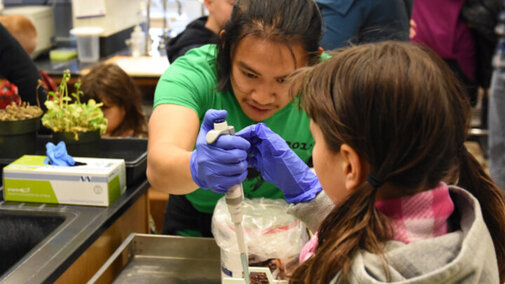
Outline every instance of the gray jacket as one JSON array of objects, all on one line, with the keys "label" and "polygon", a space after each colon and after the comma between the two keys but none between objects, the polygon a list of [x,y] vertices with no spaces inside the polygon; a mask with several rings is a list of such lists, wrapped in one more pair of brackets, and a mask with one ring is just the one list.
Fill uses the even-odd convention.
[{"label": "gray jacket", "polygon": [[[441,283],[499,283],[499,277],[496,257],[493,243],[489,232],[483,219],[479,203],[476,198],[463,189],[453,186],[449,186],[451,197],[455,205],[455,212],[460,213],[459,223],[460,229],[438,237],[405,244],[397,241],[389,241],[386,246],[386,255],[391,276],[391,282],[398,283],[428,283],[432,284]],[[349,283],[386,283],[386,276],[380,260],[376,255],[362,250],[357,253],[351,267]],[[317,228],[319,222],[328,214],[328,199],[324,193],[320,193],[313,201],[292,206],[290,212],[301,219],[312,229]],[[338,271],[331,283],[341,283]],[[314,211],[320,211],[319,218],[313,218],[319,214]],[[323,204],[322,208],[317,204]],[[314,213],[307,215],[309,211]]]}]

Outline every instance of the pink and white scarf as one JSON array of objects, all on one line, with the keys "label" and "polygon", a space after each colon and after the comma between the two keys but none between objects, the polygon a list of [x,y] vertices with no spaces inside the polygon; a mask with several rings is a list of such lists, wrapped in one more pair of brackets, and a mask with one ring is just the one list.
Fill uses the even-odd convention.
[{"label": "pink and white scarf", "polygon": [[[392,199],[376,201],[375,205],[377,209],[390,218],[392,228],[394,233],[393,239],[405,243],[436,237],[448,233],[451,229],[449,225],[448,219],[454,211],[454,205],[450,197],[448,187],[445,183],[440,183],[437,187],[433,189],[408,196]],[[305,244],[301,251],[299,261],[302,263],[313,255],[318,245],[318,236],[317,232],[310,241]]]}]

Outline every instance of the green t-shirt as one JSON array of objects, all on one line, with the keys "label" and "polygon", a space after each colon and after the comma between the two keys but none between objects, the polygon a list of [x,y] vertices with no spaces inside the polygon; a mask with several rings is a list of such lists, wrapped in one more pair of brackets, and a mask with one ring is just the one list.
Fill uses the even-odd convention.
[{"label": "green t-shirt", "polygon": [[[236,132],[249,125],[258,123],[249,119],[243,112],[233,93],[227,92],[220,92],[216,90],[216,50],[215,45],[206,45],[191,50],[177,60],[164,72],[157,85],[154,98],[154,107],[161,104],[173,104],[185,106],[195,110],[201,122],[207,109],[224,109],[228,111],[227,124],[234,126]],[[311,156],[314,140],[309,129],[309,118],[303,110],[299,110],[293,101],[263,122],[273,131],[281,136],[289,144],[291,148],[303,161],[307,162]],[[276,199],[284,198],[282,192],[273,185],[265,181],[255,169],[249,169],[248,177],[243,183],[245,198],[266,197]],[[214,193],[209,190],[199,189],[185,196],[199,212],[212,213],[217,202],[223,195]]]}]

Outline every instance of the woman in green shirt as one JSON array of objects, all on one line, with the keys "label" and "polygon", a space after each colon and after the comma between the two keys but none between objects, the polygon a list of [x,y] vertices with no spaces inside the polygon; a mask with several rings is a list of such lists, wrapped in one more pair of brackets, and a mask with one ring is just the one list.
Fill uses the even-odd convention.
[{"label": "woman in green shirt", "polygon": [[[170,66],[160,79],[155,92],[154,109],[149,122],[149,135],[147,175],[152,188],[170,193],[163,233],[199,236],[212,236],[210,229],[211,217],[216,203],[230,185],[243,182],[245,196],[249,198],[259,197],[284,198],[282,192],[273,185],[265,181],[257,171],[247,168],[246,158],[249,142],[239,137],[219,138],[215,145],[208,146],[202,139],[212,126],[212,119],[224,119],[237,130],[258,122],[263,122],[283,138],[303,161],[309,162],[314,141],[309,130],[309,120],[306,114],[299,110],[289,94],[289,85],[283,80],[297,68],[314,64],[320,61],[322,50],[319,46],[321,35],[321,15],[314,0],[238,0],[234,6],[231,17],[219,35],[219,42],[215,45],[206,45],[189,51]],[[227,111],[212,111],[206,116],[206,112],[211,109],[218,109]]]}]

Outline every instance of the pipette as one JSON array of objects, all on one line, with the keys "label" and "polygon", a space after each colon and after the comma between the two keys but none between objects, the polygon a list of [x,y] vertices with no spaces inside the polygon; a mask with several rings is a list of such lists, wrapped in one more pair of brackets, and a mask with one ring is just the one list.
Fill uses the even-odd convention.
[{"label": "pipette", "polygon": [[[246,284],[250,284],[249,268],[247,250],[245,243],[244,232],[242,225],[242,201],[244,200],[244,196],[242,184],[237,184],[230,188],[225,195],[225,200],[235,228],[240,256],[243,269],[243,276]],[[225,120],[216,120],[214,123],[214,129],[209,131],[206,136],[206,142],[210,144],[214,143],[220,135],[235,135],[234,126],[229,126]]]}]

